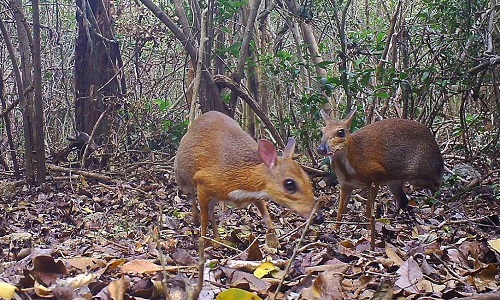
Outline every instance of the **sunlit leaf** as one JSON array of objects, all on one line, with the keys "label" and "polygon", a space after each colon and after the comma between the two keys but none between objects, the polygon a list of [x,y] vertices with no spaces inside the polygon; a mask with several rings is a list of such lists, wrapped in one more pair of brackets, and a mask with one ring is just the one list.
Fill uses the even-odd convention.
[{"label": "sunlit leaf", "polygon": [[272,271],[279,270],[279,268],[275,266],[272,262],[263,262],[254,272],[254,276],[260,279],[267,275],[271,273]]},{"label": "sunlit leaf", "polygon": [[254,294],[244,290],[236,288],[231,288],[229,289],[224,291],[219,294],[216,298],[216,300],[256,300],[263,299],[258,296]]},{"label": "sunlit leaf", "polygon": [[10,299],[14,298],[15,292],[17,291],[17,287],[8,283],[4,282],[0,282],[0,298],[5,299]]},{"label": "sunlit leaf", "polygon": [[56,283],[59,286],[67,286],[76,289],[87,285],[95,280],[97,276],[94,274],[79,274],[74,277],[62,279],[58,279]]},{"label": "sunlit leaf", "polygon": [[496,239],[492,240],[489,240],[488,243],[492,249],[493,249],[499,253],[500,253],[500,239]]}]

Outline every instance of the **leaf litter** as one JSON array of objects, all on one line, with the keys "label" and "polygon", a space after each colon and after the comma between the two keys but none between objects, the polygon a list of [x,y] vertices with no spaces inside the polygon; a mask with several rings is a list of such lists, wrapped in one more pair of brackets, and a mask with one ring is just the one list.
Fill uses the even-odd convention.
[{"label": "leaf litter", "polygon": [[[256,209],[217,209],[220,231],[225,246],[206,248],[206,278],[200,299],[325,299],[442,299],[482,297],[486,299],[500,299],[500,202],[498,193],[499,177],[492,177],[480,187],[487,193],[466,192],[457,197],[461,187],[456,184],[445,185],[442,191],[442,202],[435,205],[426,201],[428,197],[418,192],[412,193],[414,209],[391,218],[379,218],[375,227],[375,244],[371,244],[371,233],[363,216],[366,195],[360,190],[353,198],[339,233],[333,230],[338,194],[336,188],[323,184],[322,178],[315,178],[315,185],[323,203],[324,223],[312,225],[288,273],[283,272],[301,233],[305,221],[286,209],[270,203],[270,211],[277,229],[280,245],[278,250],[265,245],[266,230]],[[115,181],[106,183],[82,177],[76,180],[47,182],[41,187],[28,189],[24,186],[4,187],[0,202],[0,241],[2,263],[0,267],[0,297],[23,299],[186,299],[196,283],[198,266],[198,245],[199,228],[193,225],[190,202],[177,192],[170,161],[155,167],[139,167],[132,173],[109,175]],[[382,191],[378,198],[380,212],[387,217],[394,207],[389,193]],[[282,290],[275,291],[285,275]]]}]

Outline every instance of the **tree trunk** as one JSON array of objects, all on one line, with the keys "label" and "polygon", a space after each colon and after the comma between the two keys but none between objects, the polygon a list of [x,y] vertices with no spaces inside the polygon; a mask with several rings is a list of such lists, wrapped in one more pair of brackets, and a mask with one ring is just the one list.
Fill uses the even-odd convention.
[{"label": "tree trunk", "polygon": [[[38,128],[35,130],[35,113],[33,95],[30,90],[33,84],[32,75],[32,63],[30,49],[33,42],[31,37],[27,30],[26,18],[22,10],[22,4],[21,0],[13,0],[9,3],[14,12],[18,37],[18,44],[21,60],[22,90],[23,96],[20,96],[20,107],[23,118],[23,129],[25,144],[25,167],[26,171],[25,176],[27,185],[38,185],[42,182],[41,175],[45,176],[45,169],[41,172],[38,171],[40,161],[36,161],[40,154],[37,151],[35,135],[36,130],[41,130],[43,133],[43,128]],[[44,159],[40,162],[44,163]]]},{"label": "tree trunk", "polygon": [[35,167],[35,182],[39,184],[45,181],[46,174],[45,157],[44,126],[43,97],[42,83],[41,56],[40,19],[39,0],[32,0],[33,8],[32,12],[33,20],[33,43],[32,52],[33,62],[34,98],[33,109],[34,113],[33,124],[34,128],[33,133],[33,151],[34,149],[33,155]]},{"label": "tree trunk", "polygon": [[[76,95],[75,106],[75,116],[76,130],[89,134],[98,145],[106,143],[104,148],[107,153],[101,161],[101,166],[106,165],[112,150],[109,137],[116,113],[117,105],[117,97],[120,93],[120,86],[116,75],[118,69],[116,65],[120,54],[112,33],[111,22],[108,12],[110,5],[109,0],[77,0],[77,14],[78,32],[75,51],[75,91]],[[84,153],[79,153],[81,159]],[[102,114],[107,115],[100,119]]]}]

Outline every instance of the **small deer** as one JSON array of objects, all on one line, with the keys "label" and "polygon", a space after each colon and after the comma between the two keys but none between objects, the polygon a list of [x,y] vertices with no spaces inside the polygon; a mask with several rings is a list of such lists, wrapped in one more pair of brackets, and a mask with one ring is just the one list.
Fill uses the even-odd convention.
[{"label": "small deer", "polygon": [[266,200],[270,199],[281,205],[290,208],[306,219],[309,216],[315,204],[314,196],[310,179],[298,163],[292,159],[296,140],[290,138],[284,150],[283,156],[277,156],[277,151],[273,144],[267,140],[261,140],[257,143],[250,135],[243,131],[237,122],[224,114],[214,111],[210,111],[200,116],[194,121],[181,141],[174,162],[174,170],[176,181],[181,190],[190,195],[192,201],[193,217],[196,223],[198,219],[198,211],[195,199],[197,194],[201,213],[201,234],[204,238],[207,233],[208,221],[211,221],[215,238],[219,240],[217,224],[214,218],[214,207],[217,201],[228,202],[237,207],[245,207],[251,203],[255,204],[263,218],[268,228],[268,232],[273,232],[274,228],[267,207]]},{"label": "small deer", "polygon": [[440,188],[443,178],[444,162],[439,148],[430,130],[424,125],[415,121],[397,118],[382,120],[368,125],[353,133],[350,132],[351,124],[356,112],[354,108],[343,121],[335,120],[322,109],[321,114],[325,122],[322,140],[317,150],[321,155],[329,156],[340,185],[340,198],[337,218],[336,229],[340,229],[340,223],[354,188],[370,188],[366,211],[367,217],[371,218],[374,201],[380,185],[386,184],[396,200],[397,209],[404,209],[408,203],[408,199],[403,189],[405,182],[430,190],[434,193]]}]

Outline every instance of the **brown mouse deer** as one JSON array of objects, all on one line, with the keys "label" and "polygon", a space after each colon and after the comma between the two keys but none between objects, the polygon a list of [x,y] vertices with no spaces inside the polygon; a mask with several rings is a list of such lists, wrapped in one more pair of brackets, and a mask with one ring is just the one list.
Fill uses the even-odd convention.
[{"label": "brown mouse deer", "polygon": [[397,118],[382,120],[368,125],[353,133],[350,132],[351,123],[357,110],[353,109],[343,121],[335,120],[325,112],[321,111],[326,126],[323,129],[323,137],[317,152],[325,156],[329,156],[340,185],[340,197],[336,228],[340,228],[340,223],[354,188],[369,188],[374,197],[368,197],[366,213],[369,219],[372,214],[373,204],[379,185],[386,184],[396,200],[397,209],[404,209],[408,203],[408,199],[403,189],[405,182],[430,190],[434,193],[440,188],[443,178],[444,162],[439,148],[430,130],[424,125],[415,121]]},{"label": "brown mouse deer", "polygon": [[210,111],[200,116],[194,121],[181,141],[174,162],[174,170],[176,181],[182,191],[190,195],[192,202],[193,215],[195,222],[199,218],[195,198],[197,194],[201,213],[201,236],[206,236],[209,219],[211,222],[215,238],[219,239],[217,224],[214,218],[214,207],[217,201],[228,202],[237,207],[245,207],[251,203],[255,204],[271,233],[274,229],[265,200],[272,200],[277,203],[293,210],[306,219],[309,216],[315,204],[314,196],[310,179],[297,162],[292,159],[296,140],[290,138],[284,150],[283,156],[278,156],[277,151],[273,144],[267,140],[261,140],[257,143],[250,135],[243,131],[236,121],[224,114],[214,111]]}]

